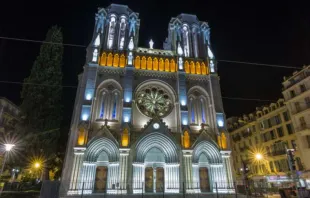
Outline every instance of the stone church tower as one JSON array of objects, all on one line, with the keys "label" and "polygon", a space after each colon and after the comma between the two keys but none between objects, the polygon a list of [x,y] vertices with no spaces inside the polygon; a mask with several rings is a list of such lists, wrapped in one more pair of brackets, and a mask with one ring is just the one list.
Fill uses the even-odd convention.
[{"label": "stone church tower", "polygon": [[171,19],[168,26],[168,36],[162,49],[153,49],[153,41],[150,41],[150,48],[142,48],[138,46],[140,21],[139,15],[124,5],[113,4],[108,7],[99,9],[95,17],[95,24],[93,37],[87,49],[87,55],[83,73],[79,77],[79,81],[62,178],[62,190],[65,195],[78,194],[87,194],[106,193],[115,194],[156,193],[161,192],[170,193],[191,192],[189,193],[214,192],[216,187],[220,193],[232,191],[232,176],[230,158],[230,148],[228,144],[226,127],[215,58],[211,50],[210,37],[210,28],[206,22],[199,21],[195,15],[181,14]]}]

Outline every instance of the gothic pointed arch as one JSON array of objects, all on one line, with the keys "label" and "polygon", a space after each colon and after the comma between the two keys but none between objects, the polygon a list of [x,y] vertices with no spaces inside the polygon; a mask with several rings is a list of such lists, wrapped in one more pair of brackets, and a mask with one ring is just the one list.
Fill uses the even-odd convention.
[{"label": "gothic pointed arch", "polygon": [[140,62],[140,58],[141,57],[137,56],[135,58],[135,67],[136,69],[140,69],[140,64],[141,60]]},{"label": "gothic pointed arch", "polygon": [[113,54],[110,52],[108,55],[107,62],[107,66],[112,66],[113,62]]},{"label": "gothic pointed arch", "polygon": [[188,109],[190,124],[194,124],[199,125],[203,123],[204,124],[210,124],[211,122],[211,118],[213,114],[209,107],[211,103],[210,102],[210,98],[206,90],[200,86],[194,86],[188,90],[188,101],[189,101],[188,105]]},{"label": "gothic pointed arch", "polygon": [[100,84],[97,89],[96,98],[96,102],[95,106],[94,115],[93,117],[96,119],[100,119],[104,120],[105,119],[119,121],[121,120],[122,107],[123,91],[122,87],[116,80],[112,79],[107,79],[100,83]]},{"label": "gothic pointed arch", "polygon": [[146,58],[144,55],[141,60],[141,69],[146,69]]},{"label": "gothic pointed arch", "polygon": [[197,60],[196,65],[196,74],[201,74],[201,67],[199,62]]},{"label": "gothic pointed arch", "polygon": [[153,70],[157,71],[158,69],[158,59],[155,57],[153,60]]},{"label": "gothic pointed arch", "polygon": [[119,65],[119,55],[116,53],[114,56],[113,61],[113,65],[114,67],[118,67]]},{"label": "gothic pointed arch", "polygon": [[84,161],[91,162],[96,162],[99,156],[102,152],[105,152],[108,156],[110,162],[115,162],[119,161],[119,150],[117,145],[111,140],[105,137],[100,137],[102,138],[95,139],[88,144],[87,148],[86,148]]},{"label": "gothic pointed arch", "polygon": [[123,54],[121,54],[120,59],[119,66],[121,67],[125,67],[126,61],[125,55]]},{"label": "gothic pointed arch", "polygon": [[100,65],[102,66],[106,66],[106,60],[107,62],[106,58],[107,60],[106,54],[107,53],[103,52],[100,59]]},{"label": "gothic pointed arch", "polygon": [[191,74],[195,74],[195,64],[192,60],[190,63],[190,72]]},{"label": "gothic pointed arch", "polygon": [[174,59],[171,59],[170,64],[170,70],[171,72],[175,72],[176,70],[176,65]]},{"label": "gothic pointed arch", "polygon": [[185,71],[186,73],[190,73],[190,71],[189,62],[187,61],[185,61],[184,66],[185,64],[184,68],[185,66]]},{"label": "gothic pointed arch", "polygon": [[161,57],[159,60],[159,71],[164,71],[164,61]]},{"label": "gothic pointed arch", "polygon": [[147,62],[147,70],[152,70],[152,58],[150,57],[148,57]]},{"label": "gothic pointed arch", "polygon": [[134,158],[135,162],[144,162],[146,155],[150,149],[155,148],[159,149],[162,153],[164,153],[166,163],[179,163],[178,148],[175,143],[171,138],[164,134],[159,132],[153,132],[147,134],[139,139],[138,140],[135,145],[136,153],[135,157]]},{"label": "gothic pointed arch", "polygon": [[167,59],[165,59],[165,71],[168,72],[170,71],[170,67],[169,60]]},{"label": "gothic pointed arch", "polygon": [[218,148],[213,142],[204,140],[196,144],[193,151],[193,163],[198,163],[200,155],[203,154],[207,157],[209,163],[212,164],[218,164],[222,163],[222,158],[220,152]]}]

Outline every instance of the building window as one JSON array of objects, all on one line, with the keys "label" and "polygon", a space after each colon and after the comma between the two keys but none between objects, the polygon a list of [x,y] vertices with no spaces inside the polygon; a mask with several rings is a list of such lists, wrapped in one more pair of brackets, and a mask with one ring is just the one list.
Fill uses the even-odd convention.
[{"label": "building window", "polygon": [[299,120],[301,128],[305,128],[306,126],[306,122],[304,118],[305,117],[300,117]]},{"label": "building window", "polygon": [[280,115],[277,115],[274,117],[276,124],[280,124],[281,122],[281,120]]},{"label": "building window", "polygon": [[308,148],[310,148],[310,135],[305,136],[307,137]]},{"label": "building window", "polygon": [[267,120],[268,124],[268,128],[272,127],[271,119],[269,119]]},{"label": "building window", "polygon": [[290,117],[289,119],[289,115],[287,111],[285,112],[283,112],[283,116],[285,121],[289,121]]},{"label": "building window", "polygon": [[305,102],[308,109],[310,106],[310,97],[306,97],[305,100]]},{"label": "building window", "polygon": [[296,150],[297,150],[296,140],[295,142],[295,140],[291,140],[291,144],[293,149]]},{"label": "building window", "polygon": [[295,104],[296,113],[300,112],[301,110],[299,102],[295,102],[294,104]]},{"label": "building window", "polygon": [[271,172],[274,172],[274,166],[272,161],[270,161],[269,164]]},{"label": "building window", "polygon": [[252,131],[255,132],[256,132],[256,128],[254,124],[252,127]]},{"label": "building window", "polygon": [[270,135],[271,139],[276,139],[276,136],[273,129],[271,132],[270,130]]},{"label": "building window", "polygon": [[278,127],[280,128],[277,128],[277,131],[278,137],[283,137],[284,135],[282,127]]},{"label": "building window", "polygon": [[109,25],[108,40],[108,44],[107,42],[108,49],[111,49],[113,45],[114,36],[115,34],[116,18],[115,16],[111,16]]},{"label": "building window", "polygon": [[263,120],[260,124],[261,130],[264,130],[265,128]]},{"label": "building window", "polygon": [[306,88],[304,84],[302,84],[301,83],[300,88],[301,93],[305,92],[306,90]]},{"label": "building window", "polygon": [[303,166],[300,158],[298,157],[294,158],[296,159],[296,161],[298,168],[299,171],[303,170]]},{"label": "building window", "polygon": [[294,90],[291,90],[290,93],[291,98],[295,97],[295,93]]},{"label": "building window", "polygon": [[259,143],[258,138],[259,137],[255,136],[255,144],[258,144]]},{"label": "building window", "polygon": [[287,124],[286,126],[288,133],[289,134],[293,134],[294,132],[291,124]]}]

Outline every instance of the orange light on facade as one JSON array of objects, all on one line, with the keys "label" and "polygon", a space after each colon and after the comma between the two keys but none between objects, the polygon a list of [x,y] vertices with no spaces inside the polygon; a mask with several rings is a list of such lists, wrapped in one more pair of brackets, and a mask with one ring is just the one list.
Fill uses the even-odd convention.
[{"label": "orange light on facade", "polygon": [[174,59],[171,59],[170,64],[170,70],[171,72],[175,72],[176,70],[176,65]]},{"label": "orange light on facade", "polygon": [[86,133],[84,127],[80,127],[79,130],[78,140],[78,144],[79,146],[83,146],[85,144],[85,140],[86,138],[85,137]]},{"label": "orange light on facade", "polygon": [[154,58],[153,63],[153,70],[157,71],[158,69],[158,59],[156,58]]},{"label": "orange light on facade", "polygon": [[191,74],[195,74],[195,64],[192,60],[190,63],[190,72]]},{"label": "orange light on facade", "polygon": [[203,61],[201,64],[201,73],[204,75],[208,74],[207,73],[207,69]]},{"label": "orange light on facade", "polygon": [[160,58],[159,61],[159,71],[164,71],[164,62],[162,58]]},{"label": "orange light on facade", "polygon": [[107,62],[107,66],[112,66],[113,61],[113,57],[112,53],[109,53],[108,55]]},{"label": "orange light on facade", "polygon": [[129,144],[129,133],[127,128],[126,127],[123,131],[121,141],[121,143],[123,147],[127,147]]},{"label": "orange light on facade", "polygon": [[224,132],[222,132],[221,137],[222,149],[227,149],[227,140],[226,136]]},{"label": "orange light on facade", "polygon": [[183,147],[186,148],[190,148],[190,137],[188,131],[185,131],[183,137]]},{"label": "orange light on facade", "polygon": [[126,63],[126,59],[123,53],[120,57],[120,59],[119,66],[123,68],[123,66],[124,68]]},{"label": "orange light on facade", "polygon": [[115,53],[113,61],[113,65],[114,67],[118,67],[119,63],[119,56],[120,55],[116,54]]},{"label": "orange light on facade", "polygon": [[141,62],[141,69],[146,69],[146,60],[145,56],[143,56]]},{"label": "orange light on facade", "polygon": [[186,73],[190,73],[189,62],[187,61],[186,60],[184,64],[185,70]]},{"label": "orange light on facade", "polygon": [[106,53],[102,53],[100,60],[100,65],[102,66],[106,66]]},{"label": "orange light on facade", "polygon": [[198,62],[196,62],[196,74],[201,74],[201,70],[200,63]]},{"label": "orange light on facade", "polygon": [[169,64],[169,60],[167,59],[165,59],[165,71],[168,72],[170,71]]},{"label": "orange light on facade", "polygon": [[152,70],[152,58],[150,57],[148,57],[147,62],[147,68],[148,70]]},{"label": "orange light on facade", "polygon": [[138,55],[135,59],[135,67],[136,69],[140,69],[140,58]]}]

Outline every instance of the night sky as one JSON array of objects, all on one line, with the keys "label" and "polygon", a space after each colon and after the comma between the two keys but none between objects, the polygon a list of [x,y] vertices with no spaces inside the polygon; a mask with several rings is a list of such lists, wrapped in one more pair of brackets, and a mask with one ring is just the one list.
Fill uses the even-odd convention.
[{"label": "night sky", "polygon": [[[134,11],[140,13],[141,20],[139,46],[146,46],[151,37],[155,43],[154,48],[162,48],[162,43],[168,34],[167,29],[170,18],[182,13],[196,14],[201,21],[208,21],[211,28],[211,44],[217,59],[222,60],[244,61],[300,67],[306,64],[310,64],[310,11],[306,1],[287,1],[265,0],[255,1],[198,1],[194,0],[187,1],[149,0],[115,1],[96,0],[80,1],[62,0],[44,1],[2,1],[0,7],[0,36],[12,37],[37,40],[44,40],[48,28],[55,24],[63,28],[64,43],[88,45],[92,36],[94,23],[94,17],[97,7],[106,7],[111,3],[127,4]],[[275,68],[258,66],[227,63],[220,62],[218,65],[222,91],[223,96],[230,97],[256,98],[271,100],[275,100],[281,96],[281,83],[284,76],[291,75],[294,69]],[[0,81],[15,81],[20,82],[29,75],[33,63],[39,52],[40,44],[0,39]],[[77,85],[77,76],[82,70],[86,53],[85,49],[76,47],[65,47],[63,70],[64,74],[63,85]],[[256,106],[260,106],[269,103],[254,101],[243,101],[223,99],[226,116],[240,115],[254,111]],[[21,85],[0,83],[0,96],[6,97],[17,104],[21,102],[20,97]],[[64,122],[70,122],[76,89],[72,88],[64,88]]]}]

